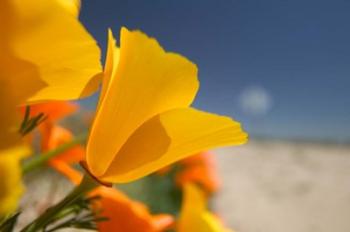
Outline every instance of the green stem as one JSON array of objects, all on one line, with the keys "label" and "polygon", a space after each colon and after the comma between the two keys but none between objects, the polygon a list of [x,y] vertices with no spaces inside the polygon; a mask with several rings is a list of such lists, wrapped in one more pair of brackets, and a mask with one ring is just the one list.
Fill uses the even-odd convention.
[{"label": "green stem", "polygon": [[47,161],[52,158],[56,156],[65,152],[78,144],[85,142],[87,138],[87,134],[82,134],[78,136],[77,136],[71,141],[60,146],[53,150],[48,151],[48,152],[36,155],[32,159],[27,162],[23,164],[22,169],[23,174],[25,174],[29,172],[46,164]]},{"label": "green stem", "polygon": [[58,214],[67,207],[71,205],[82,196],[98,186],[98,184],[93,178],[88,175],[85,175],[81,183],[61,201],[57,204],[48,209],[40,216],[34,221],[21,230],[21,232],[36,232],[48,225],[50,224],[50,223],[56,216]]}]

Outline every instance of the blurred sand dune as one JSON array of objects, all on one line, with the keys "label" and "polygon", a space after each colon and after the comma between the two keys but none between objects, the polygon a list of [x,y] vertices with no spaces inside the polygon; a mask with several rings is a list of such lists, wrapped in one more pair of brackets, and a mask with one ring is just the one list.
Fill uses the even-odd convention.
[{"label": "blurred sand dune", "polygon": [[[227,224],[238,232],[350,232],[350,146],[272,141],[251,141],[245,146],[220,149],[215,152],[218,163],[218,170],[223,182],[222,190],[218,195],[214,203],[217,211]],[[23,215],[20,219],[19,228],[27,223],[48,206],[62,198],[72,186],[58,174],[47,169],[33,173],[26,177],[28,190],[22,202]],[[79,231],[83,230],[67,229],[61,231]]]},{"label": "blurred sand dune", "polygon": [[223,181],[222,189],[215,202],[216,209],[228,225],[240,232],[346,232],[350,232],[350,146],[342,145],[329,145],[273,141],[252,141],[246,145],[239,147],[221,149],[216,152],[219,165],[219,171]]}]

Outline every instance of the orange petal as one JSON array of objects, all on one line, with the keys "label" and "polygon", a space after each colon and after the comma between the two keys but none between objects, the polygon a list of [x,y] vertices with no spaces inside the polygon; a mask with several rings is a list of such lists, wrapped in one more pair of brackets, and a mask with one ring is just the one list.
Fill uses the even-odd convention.
[{"label": "orange petal", "polygon": [[[63,144],[67,143],[73,139],[72,133],[68,130],[64,128],[54,124],[47,123],[40,127],[42,134],[42,142],[41,146],[43,151],[47,151],[52,150]],[[68,163],[77,163],[83,160],[85,153],[85,149],[81,145],[77,145],[65,152],[51,159],[52,160],[59,160]]]},{"label": "orange petal", "polygon": [[83,175],[78,171],[73,168],[68,164],[65,162],[58,160],[52,160],[51,159],[50,164],[54,169],[62,174],[70,180],[73,184],[78,185],[81,181],[83,177]]},{"label": "orange petal", "polygon": [[43,113],[47,116],[49,120],[53,121],[61,119],[74,113],[79,109],[79,105],[68,101],[50,101],[50,102],[38,104],[31,105],[30,110],[31,115],[32,117],[37,115],[41,113]]},{"label": "orange petal", "polygon": [[200,185],[207,193],[213,193],[217,191],[218,191],[219,185],[220,182],[215,174],[209,172],[205,167],[201,167],[197,166],[198,167],[193,167],[185,170],[181,172],[176,175],[176,182],[179,186],[183,186],[187,183],[196,183]]},{"label": "orange petal", "polygon": [[214,156],[209,153],[203,152],[185,159],[178,163],[184,167],[176,174],[176,183],[181,186],[183,186],[187,183],[193,182],[198,184],[202,187],[209,193],[213,193],[219,190],[220,182],[217,172],[215,164]]},{"label": "orange petal", "polygon": [[167,227],[173,222],[171,215],[163,215],[155,216],[151,215],[146,206],[140,202],[134,201],[130,199],[125,195],[119,191],[112,188],[101,187],[93,191],[92,195],[98,195],[102,198],[97,202],[96,209],[102,212],[100,216],[108,218],[110,220],[99,222],[98,224],[98,228],[100,232],[123,232],[127,231],[138,232],[158,232],[163,231]]},{"label": "orange petal", "polygon": [[155,215],[152,220],[153,220],[152,224],[156,231],[163,231],[169,229],[170,229],[175,225],[175,221],[173,217],[173,216],[165,214],[161,214],[159,215]]}]

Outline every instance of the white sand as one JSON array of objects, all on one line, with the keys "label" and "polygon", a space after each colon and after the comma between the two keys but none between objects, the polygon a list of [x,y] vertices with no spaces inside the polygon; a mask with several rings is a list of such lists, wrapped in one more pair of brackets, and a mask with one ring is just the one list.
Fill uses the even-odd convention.
[{"label": "white sand", "polygon": [[254,141],[241,147],[227,148],[216,151],[219,165],[219,171],[223,181],[222,190],[215,201],[217,210],[229,226],[240,232],[350,232],[350,146],[309,144],[278,142],[260,142]]}]

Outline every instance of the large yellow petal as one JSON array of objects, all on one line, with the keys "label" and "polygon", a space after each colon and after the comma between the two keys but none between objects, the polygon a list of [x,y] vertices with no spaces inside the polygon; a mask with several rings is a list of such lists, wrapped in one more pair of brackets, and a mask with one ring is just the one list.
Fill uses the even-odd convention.
[{"label": "large yellow petal", "polygon": [[[16,127],[17,123],[16,110],[16,102],[11,92],[11,89],[8,83],[0,77],[0,103],[1,107],[0,114],[0,150],[11,146],[16,144],[20,138],[18,131],[19,128]],[[1,76],[1,69],[0,74]]]},{"label": "large yellow petal", "polygon": [[195,153],[220,146],[241,144],[246,142],[247,136],[241,129],[240,124],[227,117],[217,115],[204,112],[190,108],[180,108],[165,112],[154,117],[141,126],[129,139],[116,156],[105,173],[97,177],[104,181],[111,182],[128,182],[144,176],[161,168]]},{"label": "large yellow petal", "polygon": [[14,13],[13,8],[11,4],[11,1],[7,0],[8,1],[3,0],[1,1],[0,2],[0,36],[0,50],[2,54],[6,50],[8,50],[8,45],[10,38],[9,38],[12,33],[14,29]]},{"label": "large yellow petal", "polygon": [[37,76],[36,68],[29,63],[14,57],[7,52],[0,53],[0,104],[1,108],[0,113],[0,150],[11,146],[17,144],[20,139],[20,136],[18,132],[20,119],[17,116],[17,111],[16,106],[22,103],[45,85]]},{"label": "large yellow petal", "polygon": [[[1,32],[7,32],[8,36],[7,41],[9,48],[17,58],[24,60],[36,66],[40,78],[47,83],[46,87],[42,89],[31,98],[28,102],[35,102],[49,100],[60,100],[75,99],[83,96],[87,96],[97,89],[99,80],[101,76],[100,53],[99,49],[95,41],[80,23],[74,14],[64,7],[56,0],[2,0],[8,3],[3,3],[0,9],[0,14],[7,14],[9,23],[6,27],[0,29]],[[7,12],[12,12],[9,16]]]},{"label": "large yellow petal", "polygon": [[116,45],[116,41],[114,37],[111,28],[110,30],[109,28],[108,33],[107,52],[104,70],[104,76],[103,80],[102,85],[99,102],[99,106],[102,101],[103,100],[107,90],[110,85],[110,82],[113,77],[115,77],[115,73],[118,66],[120,55],[120,50]]},{"label": "large yellow petal", "polygon": [[13,212],[17,207],[20,198],[24,189],[21,180],[21,169],[20,160],[24,157],[22,156],[28,155],[29,151],[27,147],[20,146],[9,149],[0,151],[0,218],[9,214]]},{"label": "large yellow petal", "polygon": [[104,173],[120,149],[134,131],[146,121],[159,113],[176,108],[189,106],[192,102],[198,89],[197,70],[196,66],[185,58],[177,54],[165,52],[155,39],[148,37],[139,31],[132,31],[122,28],[121,33],[121,44],[119,61],[115,73],[109,80],[104,97],[100,103],[90,135],[87,148],[87,162],[89,167],[94,175],[99,176]]},{"label": "large yellow petal", "polygon": [[[48,85],[40,79],[38,70],[36,66],[24,60],[15,57],[11,54],[7,52],[0,54],[0,82],[2,82],[1,89],[9,94],[3,101],[9,101],[18,104],[23,104],[27,99],[35,94],[43,88],[44,88]],[[10,95],[12,99],[10,99]]]}]

